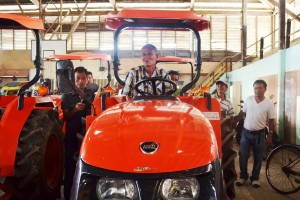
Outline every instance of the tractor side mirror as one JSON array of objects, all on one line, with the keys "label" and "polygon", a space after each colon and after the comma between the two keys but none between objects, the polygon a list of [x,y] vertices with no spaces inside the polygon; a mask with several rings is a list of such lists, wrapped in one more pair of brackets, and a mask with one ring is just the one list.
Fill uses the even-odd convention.
[{"label": "tractor side mirror", "polygon": [[56,62],[56,72],[57,86],[59,90],[62,94],[67,94],[71,93],[75,90],[74,85],[75,87],[75,80],[73,63],[69,60],[60,60]]}]

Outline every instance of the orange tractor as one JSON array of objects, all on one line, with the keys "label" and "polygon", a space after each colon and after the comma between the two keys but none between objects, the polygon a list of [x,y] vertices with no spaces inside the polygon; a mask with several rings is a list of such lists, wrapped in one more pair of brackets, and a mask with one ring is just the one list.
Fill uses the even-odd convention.
[{"label": "orange tractor", "polygon": [[[187,200],[226,199],[226,194],[223,177],[221,163],[222,152],[220,120],[220,103],[206,92],[204,96],[182,96],[200,79],[201,63],[201,44],[199,31],[209,28],[209,21],[189,11],[133,10],[123,10],[116,15],[109,15],[105,22],[108,28],[115,29],[113,62],[115,79],[121,84],[125,85],[118,74],[119,67],[118,46],[118,39],[120,32],[126,29],[132,30],[137,29],[189,31],[193,32],[196,39],[196,73],[191,82],[187,83],[180,91],[181,96],[177,97],[170,95],[176,90],[168,91],[162,95],[150,95],[138,90],[142,95],[129,99],[124,96],[110,96],[104,93],[93,102],[96,111],[93,115],[87,116],[86,121],[87,131],[82,143],[72,190],[72,199],[102,199],[111,200],[115,199],[146,200]],[[70,76],[73,72],[73,64],[69,61],[58,61],[58,68],[63,71],[60,81],[61,86],[66,86],[64,92],[68,93],[72,92],[74,83],[68,83],[74,81]],[[142,81],[136,84],[135,88],[144,81],[149,81],[154,85],[158,82],[170,81],[165,79],[155,78]],[[172,85],[176,87],[175,83],[171,81]]]},{"label": "orange tractor", "polygon": [[55,199],[60,193],[60,188],[62,183],[64,158],[62,127],[59,117],[58,106],[59,98],[52,98],[49,96],[43,96],[31,97],[29,88],[38,82],[43,64],[41,57],[41,51],[39,30],[44,29],[42,20],[27,17],[9,14],[0,14],[0,29],[11,29],[32,30],[36,38],[36,55],[34,63],[36,70],[34,78],[21,87],[16,96],[0,96],[0,199]]}]

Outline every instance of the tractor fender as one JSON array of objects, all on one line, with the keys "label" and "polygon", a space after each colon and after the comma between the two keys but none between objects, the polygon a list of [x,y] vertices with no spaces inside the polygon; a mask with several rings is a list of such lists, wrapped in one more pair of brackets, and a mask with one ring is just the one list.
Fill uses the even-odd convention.
[{"label": "tractor fender", "polygon": [[5,112],[1,120],[0,125],[0,158],[1,156],[0,163],[0,176],[14,176],[14,165],[16,152],[20,133],[23,126],[34,107],[36,103],[35,98],[24,98],[24,107],[21,111],[17,109],[18,105],[18,98],[15,98],[11,103],[7,105]]},{"label": "tractor fender", "polygon": [[18,142],[21,131],[26,121],[33,109],[39,108],[40,109],[47,110],[54,107],[53,102],[50,97],[25,97],[24,100],[24,106],[22,110],[18,110],[18,98],[14,98],[11,102],[7,104],[5,111],[1,119],[0,124],[0,177],[7,176],[14,176],[14,170],[15,158],[18,145]]}]

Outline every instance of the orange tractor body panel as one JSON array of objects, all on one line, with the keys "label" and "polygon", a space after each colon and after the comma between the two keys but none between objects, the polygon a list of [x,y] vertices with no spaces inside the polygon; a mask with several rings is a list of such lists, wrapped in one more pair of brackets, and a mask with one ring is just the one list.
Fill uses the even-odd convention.
[{"label": "orange tractor body panel", "polygon": [[186,11],[158,10],[134,10],[124,9],[117,14],[113,14],[109,13],[106,19],[105,18],[106,27],[114,30],[127,23],[131,23],[130,19],[134,19],[138,23],[170,23],[168,24],[177,23],[183,21],[189,21],[186,23],[194,27],[199,31],[205,30],[210,28],[210,23],[207,18],[196,15],[195,13],[190,11]]},{"label": "orange tractor body panel", "polygon": [[63,54],[57,54],[49,56],[48,59],[68,60],[100,60],[111,61],[112,59],[110,55],[108,54],[97,54],[89,52],[73,52],[75,53]]},{"label": "orange tractor body panel", "polygon": [[[96,118],[89,130],[82,145],[81,152],[82,160],[94,166],[100,166],[105,169],[116,171],[135,173],[159,173],[180,171],[206,165],[215,160],[218,154],[218,147],[213,144],[220,144],[214,140],[220,141],[221,138],[215,138],[214,130],[217,137],[221,137],[217,122],[212,128],[205,116],[201,114],[200,110],[196,109],[197,106],[202,109],[207,106],[205,98],[199,98],[195,100],[196,106],[194,107],[189,104],[183,103],[179,101],[161,100],[132,101],[119,104],[102,113],[99,118]],[[155,140],[159,145],[168,141],[168,145],[161,148],[153,155],[148,155],[144,154],[137,148],[141,143],[150,140]],[[210,112],[215,112],[219,117],[220,106],[218,102]],[[117,124],[112,125],[113,122],[117,122]],[[159,166],[158,170],[155,166]],[[112,159],[118,157],[119,159]]]},{"label": "orange tractor body panel", "polygon": [[18,97],[16,96],[7,96],[3,97],[5,96],[0,96],[0,107],[5,107],[11,102],[15,99]]},{"label": "orange tractor body panel", "polygon": [[[195,107],[201,111],[209,120],[213,128],[216,138],[219,150],[220,149],[222,149],[221,123],[220,118],[221,115],[220,110],[220,105],[219,101],[215,98],[211,99],[212,103],[212,109],[210,110],[207,109],[207,99],[202,97],[196,96],[179,96],[180,101],[187,103]],[[93,103],[95,105],[96,111],[97,116],[87,116],[86,121],[86,130],[88,130],[93,121],[104,111],[101,108],[101,102],[102,98],[96,98]],[[127,100],[125,96],[114,96],[112,97],[108,97],[106,100],[106,104],[107,108],[109,108],[118,104],[122,102],[126,102]],[[222,151],[219,152],[220,157],[222,157]]]}]

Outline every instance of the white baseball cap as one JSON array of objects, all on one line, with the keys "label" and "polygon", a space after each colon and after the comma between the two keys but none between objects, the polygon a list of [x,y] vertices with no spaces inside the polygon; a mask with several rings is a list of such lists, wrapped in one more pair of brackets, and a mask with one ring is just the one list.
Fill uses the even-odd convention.
[{"label": "white baseball cap", "polygon": [[227,82],[222,80],[218,80],[216,83],[216,85],[220,84],[224,84],[227,88],[228,86]]}]

